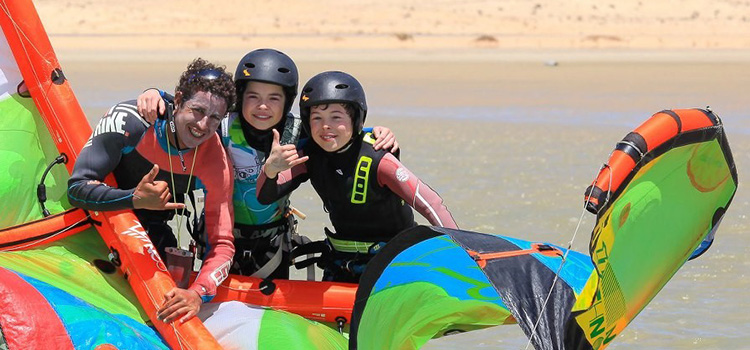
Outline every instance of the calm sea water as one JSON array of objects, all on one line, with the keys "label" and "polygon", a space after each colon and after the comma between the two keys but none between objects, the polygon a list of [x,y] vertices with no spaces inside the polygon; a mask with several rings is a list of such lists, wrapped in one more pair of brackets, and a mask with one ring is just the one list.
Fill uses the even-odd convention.
[{"label": "calm sea water", "polygon": [[[750,80],[750,64],[722,63],[561,63],[553,68],[539,63],[444,62],[434,63],[300,63],[303,81],[316,72],[332,69],[346,70],[360,78],[366,88],[370,109],[367,125],[387,125],[395,131],[402,149],[402,161],[416,174],[440,193],[461,228],[565,245],[570,241],[582,211],[582,194],[617,141],[652,114],[663,109],[709,106],[723,118],[742,183],[748,162],[750,125],[748,89]],[[687,263],[609,348],[614,349],[750,349],[750,292],[750,250],[747,243],[749,196],[741,185],[709,252],[698,260]],[[172,89],[185,63],[62,62],[90,121],[95,121],[111,104],[134,97],[148,86]],[[431,340],[424,349],[487,348],[524,349],[527,341],[518,326],[511,325]],[[293,204],[309,216],[299,224],[302,233],[320,239],[327,219],[316,196],[309,186],[304,186],[293,195]],[[575,250],[586,251],[594,216],[586,214],[573,246]],[[232,68],[235,62],[223,62]]]}]

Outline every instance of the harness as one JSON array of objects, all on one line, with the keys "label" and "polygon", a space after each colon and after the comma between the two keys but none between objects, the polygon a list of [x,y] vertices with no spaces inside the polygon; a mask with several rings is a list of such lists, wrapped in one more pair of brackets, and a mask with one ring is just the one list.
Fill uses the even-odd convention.
[{"label": "harness", "polygon": [[[296,248],[312,243],[308,237],[300,235],[297,231],[297,220],[294,214],[295,208],[289,207],[281,220],[262,225],[251,225],[235,224],[234,234],[235,238],[235,256],[231,272],[235,272],[264,279],[271,278],[278,278],[289,279],[289,264],[292,260],[291,255]],[[311,264],[307,266],[307,280],[315,280],[315,269]]]},{"label": "harness", "polygon": [[296,232],[296,226],[297,222],[293,215],[287,212],[281,220],[261,225],[251,225],[235,224],[234,232],[235,242],[235,254],[232,269],[243,275],[248,275],[265,279],[280,267],[285,253],[291,251],[291,238]]},{"label": "harness", "polygon": [[294,263],[296,269],[309,268],[315,265],[324,270],[323,280],[347,281],[356,282],[370,260],[385,246],[386,242],[369,242],[335,238],[333,232],[325,228],[326,239],[305,244],[298,246],[292,250],[291,255],[292,261],[305,254],[308,258]]}]

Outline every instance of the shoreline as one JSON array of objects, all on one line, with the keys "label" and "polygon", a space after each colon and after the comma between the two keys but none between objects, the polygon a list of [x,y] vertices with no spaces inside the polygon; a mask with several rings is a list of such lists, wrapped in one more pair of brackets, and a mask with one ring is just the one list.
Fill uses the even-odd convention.
[{"label": "shoreline", "polygon": [[[337,47],[313,48],[296,45],[294,40],[258,40],[242,45],[174,45],[167,47],[150,44],[138,48],[95,44],[96,41],[105,42],[117,37],[104,36],[96,37],[67,37],[49,36],[54,48],[61,61],[89,62],[185,62],[197,57],[233,63],[249,51],[259,48],[273,48],[283,51],[299,62],[326,62],[330,61],[357,62],[538,62],[553,65],[559,62],[591,63],[600,62],[662,63],[671,62],[700,63],[720,63],[727,62],[742,63],[750,61],[750,49],[673,49],[639,48],[507,48],[456,47],[429,45],[422,47]],[[131,37],[128,41],[139,41],[139,37]]]}]

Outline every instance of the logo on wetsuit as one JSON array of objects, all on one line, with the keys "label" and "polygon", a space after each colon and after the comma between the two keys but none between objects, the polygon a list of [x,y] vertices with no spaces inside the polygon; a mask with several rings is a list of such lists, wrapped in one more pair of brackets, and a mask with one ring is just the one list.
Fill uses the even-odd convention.
[{"label": "logo on wetsuit", "polygon": [[371,166],[372,162],[372,158],[365,156],[360,157],[360,158],[356,168],[354,182],[353,186],[351,199],[351,203],[358,204],[362,204],[366,202],[366,196],[368,183],[369,173]]},{"label": "logo on wetsuit", "polygon": [[229,270],[231,266],[231,261],[227,261],[212,272],[211,272],[210,276],[216,286],[220,285],[229,275]]},{"label": "logo on wetsuit", "polygon": [[92,139],[100,134],[107,133],[117,133],[128,136],[123,127],[127,123],[124,119],[127,115],[127,113],[119,111],[114,113],[105,115],[99,122],[89,138],[83,147],[89,147],[92,143]]},{"label": "logo on wetsuit", "polygon": [[398,181],[403,182],[404,182],[408,181],[410,176],[409,175],[408,171],[404,168],[402,167],[400,167],[396,170],[395,175]]},{"label": "logo on wetsuit", "polygon": [[121,111],[117,111],[109,116],[105,117],[101,119],[93,133],[93,137],[103,133],[107,133],[114,132],[122,134],[125,134],[124,128],[123,128],[126,123],[124,119],[129,114]]}]

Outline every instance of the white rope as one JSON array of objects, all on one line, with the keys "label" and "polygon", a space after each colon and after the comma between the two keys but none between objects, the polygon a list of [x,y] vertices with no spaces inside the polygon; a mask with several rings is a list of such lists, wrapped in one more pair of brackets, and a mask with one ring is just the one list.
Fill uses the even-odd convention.
[{"label": "white rope", "polygon": [[[541,307],[541,311],[544,311],[554,290],[554,288],[559,278],[559,274],[567,260],[567,257],[578,234],[582,221],[586,212],[586,207],[589,202],[589,200],[594,188],[593,184],[586,195],[584,205],[582,211],[571,239],[568,243],[566,250],[562,257],[560,265],[555,273],[555,276],[549,291]],[[536,334],[537,329],[542,318],[540,313],[533,327],[527,343],[524,349],[528,350],[530,345]],[[604,207],[605,204],[609,202],[612,182],[612,172],[610,168],[609,173],[609,186],[607,190],[607,196],[605,202],[599,207]],[[609,168],[609,164],[604,164],[597,173],[597,175],[594,180],[595,181],[602,169]]]}]

